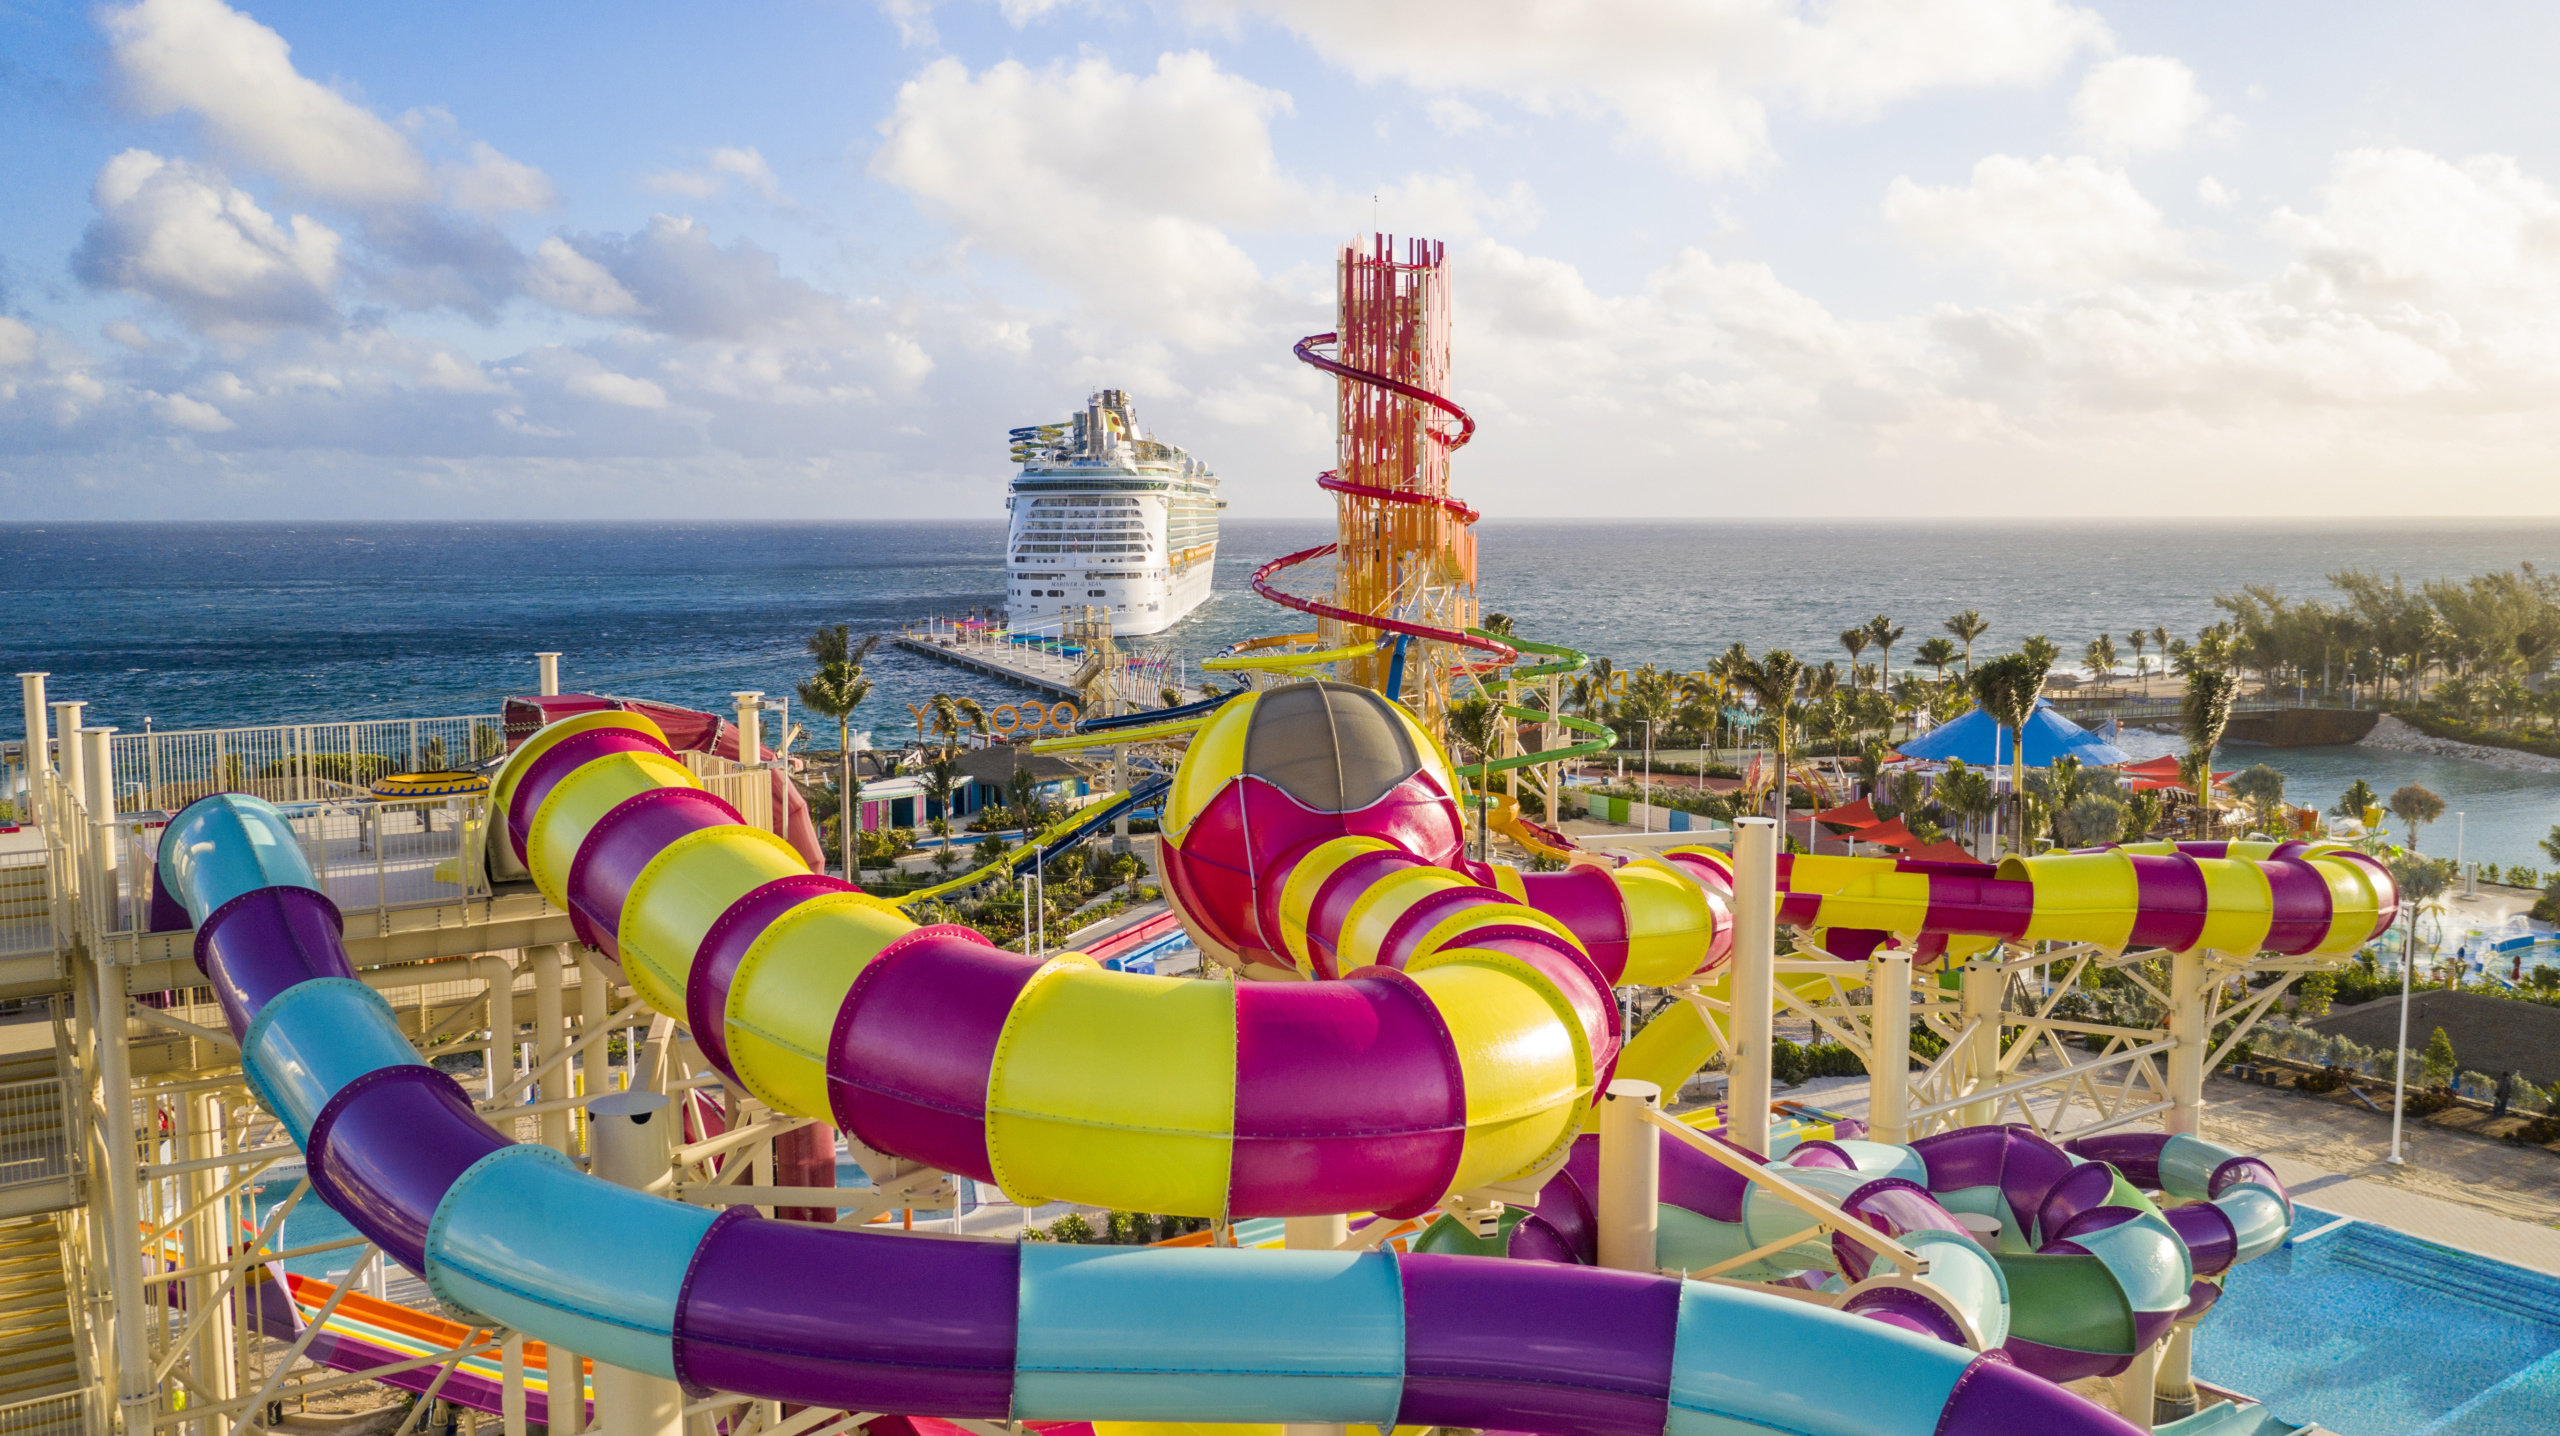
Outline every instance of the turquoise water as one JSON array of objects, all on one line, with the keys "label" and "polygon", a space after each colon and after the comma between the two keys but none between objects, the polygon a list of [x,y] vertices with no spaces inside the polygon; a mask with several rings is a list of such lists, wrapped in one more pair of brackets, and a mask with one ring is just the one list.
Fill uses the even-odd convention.
[{"label": "turquoise water", "polygon": [[[2373,1224],[2355,1222],[2262,1257],[2234,1272],[2219,1307],[2200,1325],[2193,1367],[2201,1379],[2262,1399],[2274,1413],[2293,1423],[2315,1422],[2340,1436],[2549,1436],[2560,1429],[2560,1280],[2426,1242]],[[2335,1217],[2300,1206],[2295,1230],[2311,1234]]]},{"label": "turquoise water", "polygon": [[[2468,861],[2529,865],[2548,875],[2555,865],[2537,846],[2560,821],[2560,775],[2518,772],[2475,761],[2352,745],[2282,748],[2232,744],[2216,750],[2219,770],[2264,764],[2286,775],[2286,800],[2329,810],[2359,777],[2385,797],[2404,784],[2417,783],[2445,799],[2445,818],[2419,832],[2421,851],[2449,858],[2459,853]],[[2128,730],[2119,745],[2138,760],[2183,750],[2178,740],[2140,730]],[[2391,830],[2399,837],[2398,820],[2392,819]]]}]

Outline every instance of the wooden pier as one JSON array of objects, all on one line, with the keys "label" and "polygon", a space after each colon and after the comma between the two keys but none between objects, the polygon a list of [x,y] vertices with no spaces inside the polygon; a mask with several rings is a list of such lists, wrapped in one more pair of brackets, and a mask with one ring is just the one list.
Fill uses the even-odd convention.
[{"label": "wooden pier", "polygon": [[[1085,661],[1028,644],[1011,642],[991,630],[939,625],[904,631],[895,638],[894,645],[912,653],[1039,691],[1052,697],[1073,701],[1081,712],[1087,695],[1075,682]],[[1162,688],[1180,685],[1180,674],[1169,683],[1159,674],[1123,671],[1115,675],[1116,695],[1123,711],[1162,707]]]}]

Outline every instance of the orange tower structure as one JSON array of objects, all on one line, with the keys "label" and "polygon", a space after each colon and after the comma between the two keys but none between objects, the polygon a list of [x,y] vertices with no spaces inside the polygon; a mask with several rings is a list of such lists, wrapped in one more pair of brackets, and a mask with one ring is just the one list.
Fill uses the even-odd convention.
[{"label": "orange tower structure", "polygon": [[[1299,341],[1296,357],[1338,377],[1338,466],[1318,479],[1338,502],[1337,542],[1274,560],[1255,575],[1255,587],[1267,597],[1319,619],[1318,647],[1330,649],[1388,638],[1403,641],[1345,661],[1345,680],[1384,691],[1395,677],[1403,701],[1435,729],[1446,709],[1451,677],[1473,662],[1509,662],[1518,656],[1508,645],[1469,632],[1477,623],[1475,542],[1470,527],[1479,515],[1449,494],[1449,454],[1472,438],[1474,421],[1445,395],[1450,365],[1450,298],[1444,246],[1424,239],[1407,241],[1399,258],[1394,240],[1377,234],[1368,248],[1346,244],[1339,257],[1336,330]],[[1330,602],[1284,594],[1266,581],[1283,568],[1329,554],[1337,558]]]}]

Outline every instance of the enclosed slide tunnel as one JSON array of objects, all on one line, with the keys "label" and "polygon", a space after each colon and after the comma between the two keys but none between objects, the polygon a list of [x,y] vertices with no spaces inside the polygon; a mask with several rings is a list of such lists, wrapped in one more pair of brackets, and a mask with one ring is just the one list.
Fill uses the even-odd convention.
[{"label": "enclosed slide tunnel", "polygon": [[[977,1417],[1404,1423],[1592,1433],[2128,1431],[2117,1419],[1994,1358],[1782,1298],[1629,1273],[1445,1256],[1075,1248],[908,1238],[703,1211],[587,1178],[554,1151],[511,1144],[480,1120],[454,1081],[416,1059],[380,996],[352,979],[333,906],[318,892],[280,813],[258,799],[222,794],[191,807],[164,834],[161,877],[197,927],[196,956],[219,993],[253,1087],[307,1151],[315,1192],[449,1301],[543,1340],[690,1386],[851,1409]],[[910,1148],[951,1145],[950,1169],[988,1172],[1002,1147],[1043,1177],[1099,1176],[1073,1149],[1084,1136],[1141,1170],[1131,1184],[1176,1195],[1199,1190],[1204,1120],[1164,1078],[1214,1072],[1197,1040],[1134,1095],[1165,1099],[1160,1150],[1125,1131],[1126,1090],[1080,1127],[1070,1105],[1097,1085],[1075,1058],[1128,1081],[1190,994],[1223,986],[1098,972],[1074,956],[1030,964],[952,929],[914,928],[872,901],[780,864],[770,840],[719,811],[660,750],[596,743],[534,802],[528,854],[547,891],[613,938],[636,986],[665,1011],[691,1010],[670,977],[725,987],[723,1065],[787,1110],[832,1112],[868,1141],[904,1121]],[[1416,1029],[1459,1057],[1439,1085],[1481,1077],[1458,1130],[1258,1131],[1232,1106],[1226,1145],[1289,1147],[1314,1175],[1234,1174],[1237,1192],[1386,1185],[1398,1155],[1447,1179],[1542,1159],[1570,1133],[1580,1095],[1558,1107],[1535,1100],[1564,1066],[1586,1083],[1596,1015],[1555,999],[1556,969],[1530,940],[1519,949],[1266,991],[1319,997],[1246,1014],[1254,985],[1231,986],[1220,1058],[1275,1091]],[[788,1059],[874,1044],[906,1048],[896,1091],[794,1077]],[[1018,1120],[987,1058],[1020,1047],[1050,1054],[1032,1073],[1058,1086]],[[793,974],[780,949],[823,913],[839,927],[828,971]],[[792,1000],[839,1008],[825,1049],[813,1044]],[[615,834],[644,826],[661,841],[635,872]],[[971,987],[1007,983],[1024,1001],[990,1015]],[[1450,1011],[1509,1042],[1462,1040],[1437,1021]],[[1120,1018],[1153,1022],[1143,1031],[1105,1025],[1076,1048],[1073,1030]],[[1857,1369],[1857,1383],[1804,1375]],[[866,990],[893,998],[863,1015]]]}]

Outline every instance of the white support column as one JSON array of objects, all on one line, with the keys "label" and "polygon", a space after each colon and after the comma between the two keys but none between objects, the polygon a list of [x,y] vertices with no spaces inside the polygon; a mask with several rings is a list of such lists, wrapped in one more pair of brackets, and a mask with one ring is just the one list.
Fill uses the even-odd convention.
[{"label": "white support column", "polygon": [[1615,1079],[1604,1092],[1599,1111],[1599,1163],[1597,1209],[1598,1263],[1600,1267],[1649,1273],[1657,1269],[1660,1133],[1644,1116],[1661,1105],[1660,1085],[1636,1079]]},{"label": "white support column", "polygon": [[558,664],[562,653],[554,651],[536,652],[538,671],[538,694],[542,696],[556,696],[560,693]]},{"label": "white support column", "polygon": [[[1970,1093],[2000,1085],[1999,1070],[2002,1004],[2007,983],[2002,967],[2005,949],[1995,948],[1967,962],[1961,975],[1961,1026],[1972,1028],[1966,1055],[1958,1061]],[[1996,1099],[1970,1102],[1959,1111],[1961,1125],[1976,1126],[1992,1124],[1998,1104]]]},{"label": "white support column", "polygon": [[2176,1322],[2160,1348],[2154,1386],[2155,1419],[2173,1420],[2194,1414],[2202,1403],[2192,1375],[2192,1344],[2198,1320],[2181,1320]]},{"label": "white support column", "polygon": [[2128,1368],[2113,1379],[2119,1413],[2126,1422],[2143,1431],[2150,1431],[2154,1425],[2154,1407],[2156,1383],[2161,1351],[2159,1343],[2135,1354]]},{"label": "white support column", "polygon": [[2199,949],[2172,954],[2169,995],[2172,1000],[2168,1021],[2169,1034],[2175,1045],[2165,1055],[2171,1109],[2163,1115],[2163,1128],[2172,1133],[2198,1133],[2207,1053],[2211,1034],[2205,1019],[2210,986],[2206,968],[2207,952]]},{"label": "white support column", "polygon": [[[668,1170],[679,1109],[662,1093],[636,1091],[598,1096],[587,1103],[592,1138],[594,1175],[621,1185],[642,1188]],[[677,1382],[598,1362],[593,1377],[598,1429],[610,1436],[680,1436],[684,1399]]]},{"label": "white support column", "polygon": [[39,806],[44,795],[43,772],[51,765],[48,715],[46,707],[46,671],[19,672],[22,691],[22,713],[25,736],[25,769],[31,813],[23,820],[41,822],[45,820]]},{"label": "white support column", "polygon": [[[533,1069],[537,1071],[569,1046],[565,1028],[563,969],[568,958],[566,944],[524,949],[535,976],[535,1001]],[[542,1113],[539,1118],[540,1144],[574,1157],[569,1144],[570,1116],[565,1108]],[[569,1094],[568,1073],[559,1070],[544,1078],[527,1096],[527,1101],[544,1100]]]},{"label": "white support column", "polygon": [[486,1063],[486,1098],[495,1099],[511,1086],[515,1076],[514,1053],[516,1022],[511,968],[506,976],[493,976],[488,989],[491,1044]]},{"label": "white support column", "polygon": [[1908,1143],[1911,1137],[1908,1126],[1912,960],[1907,950],[1876,953],[1869,961],[1870,995],[1870,1135],[1874,1141],[1899,1145]]},{"label": "white support column", "polygon": [[[564,978],[572,949],[566,944],[524,950],[535,976],[535,1020],[534,1065],[546,1065],[570,1045],[565,1021]],[[553,1381],[545,1408],[552,1432],[575,1433],[584,1431],[583,1382]],[[563,1108],[542,1113],[539,1118],[540,1142],[574,1159],[571,1110]],[[573,1077],[565,1065],[544,1078],[528,1096],[528,1100],[549,1100],[573,1093]],[[555,1344],[546,1344],[546,1371],[577,1371],[582,1358],[578,1353]]]},{"label": "white support column", "polygon": [[84,782],[83,799],[89,821],[88,833],[89,869],[95,885],[96,906],[92,910],[107,931],[122,927],[119,886],[114,875],[119,863],[114,831],[115,803],[112,745],[113,727],[83,727],[78,730],[78,746]]},{"label": "white support column", "polygon": [[1772,1066],[1776,903],[1775,876],[1779,837],[1774,819],[1749,817],[1735,820],[1734,863],[1735,867],[1733,975],[1730,988],[1727,1133],[1735,1143],[1764,1156],[1768,1151]]},{"label": "white support column", "polygon": [[[581,1040],[602,1029],[611,1019],[612,979],[605,971],[597,954],[582,948],[574,948],[581,971],[579,1011],[581,1015],[579,1035]],[[579,1095],[591,1098],[612,1090],[610,1038],[589,1049],[580,1061],[584,1082]],[[579,1123],[585,1125],[584,1110],[579,1110]]]},{"label": "white support column", "polygon": [[[85,803],[88,793],[82,769],[82,756],[77,739],[82,723],[83,702],[55,702],[51,704],[54,720],[53,729],[58,738],[56,767],[62,789]],[[77,842],[66,834],[66,840]]]},{"label": "white support column", "polygon": [[[236,1399],[234,1310],[230,1302],[212,1295],[218,1279],[209,1275],[190,1280],[187,1312],[213,1311],[198,1332],[191,1357],[191,1376],[220,1401]],[[232,1243],[225,1217],[233,1208],[229,1201],[210,1201],[187,1225],[190,1264],[214,1264],[228,1257]],[[185,1110],[192,1132],[186,1151],[191,1159],[218,1158],[224,1154],[224,1111],[220,1093],[201,1093],[187,1099]],[[190,1206],[211,1197],[231,1174],[208,1169],[190,1176],[187,1195]],[[217,1423],[208,1423],[204,1436],[221,1436]]]},{"label": "white support column", "polygon": [[501,1412],[505,1436],[529,1436],[528,1403],[527,1398],[525,1336],[520,1332],[512,1332],[501,1338],[502,1385]]},{"label": "white support column", "polygon": [[115,1394],[125,1432],[148,1432],[152,1426],[158,1391],[150,1379],[147,1330],[157,1314],[145,1304],[140,1240],[139,1234],[138,1149],[134,1126],[127,1011],[122,969],[100,965],[92,958],[85,963],[93,990],[94,1048],[102,1112],[100,1136],[106,1167],[108,1237],[106,1241],[108,1291],[114,1311]]},{"label": "white support column", "polygon": [[735,719],[739,737],[739,764],[751,768],[759,766],[759,754],[761,746],[761,707],[763,696],[762,691],[736,691],[731,694],[735,707]]}]

